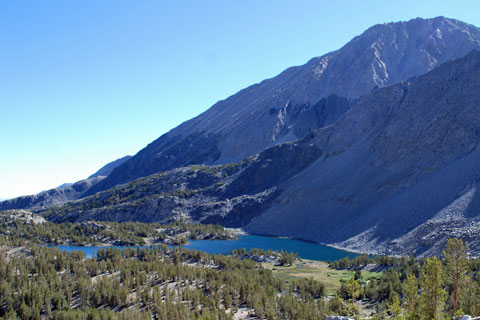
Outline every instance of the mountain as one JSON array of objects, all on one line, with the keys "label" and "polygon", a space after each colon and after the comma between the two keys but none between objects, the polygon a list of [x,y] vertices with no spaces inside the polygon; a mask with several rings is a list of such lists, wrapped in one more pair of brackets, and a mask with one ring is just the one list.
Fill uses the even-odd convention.
[{"label": "mountain", "polygon": [[101,176],[107,176],[117,167],[125,162],[131,158],[132,157],[128,155],[113,161],[107,164],[101,168],[96,172],[90,176],[89,175],[88,179],[95,178]]},{"label": "mountain", "polygon": [[440,253],[447,237],[456,236],[468,241],[473,254],[480,256],[480,202],[477,192],[480,180],[478,143],[480,135],[480,52],[472,49],[480,49],[480,29],[459,21],[440,17],[379,25],[369,29],[339,50],[311,60],[305,65],[288,69],[279,75],[243,90],[162,136],[112,171],[107,177],[87,186],[74,196],[75,201],[59,204],[13,200],[0,203],[1,210],[6,202],[28,207],[54,221],[110,220],[123,221],[170,221],[181,218],[204,223],[219,223],[229,227],[241,227],[252,233],[294,237],[370,253],[428,255]]},{"label": "mountain", "polygon": [[88,190],[84,195],[90,195],[136,178],[192,164],[222,164],[240,161],[274,145],[303,138],[315,130],[333,124],[360,98],[369,94],[372,90],[402,81],[410,80],[449,60],[463,56],[472,50],[480,48],[480,31],[477,27],[452,19],[439,17],[431,19],[416,19],[405,22],[390,23],[373,26],[338,50],[310,60],[304,65],[290,68],[275,77],[251,86],[224,100],[220,101],[199,116],[184,123],[154,141],[133,157],[118,167],[105,179]]},{"label": "mountain", "polygon": [[480,149],[478,145],[480,137],[480,51],[473,51],[464,57],[445,63],[410,82],[402,82],[375,90],[358,101],[334,123],[316,131],[299,140],[270,147],[257,155],[233,164],[210,166],[188,166],[137,179],[78,201],[39,212],[56,221],[109,220],[168,221],[179,218],[243,228],[252,233],[294,237],[370,253],[428,255],[440,253],[447,237],[456,236],[468,241],[473,254],[480,256],[480,166]]},{"label": "mountain", "polygon": [[7,200],[8,199],[0,200],[0,210],[19,209],[23,209],[27,208],[32,209],[37,209],[78,199],[89,189],[93,186],[97,184],[109,174],[113,169],[129,159],[129,155],[108,163],[88,178],[74,183],[65,183],[56,188],[44,191],[41,192],[35,195],[28,195]]}]

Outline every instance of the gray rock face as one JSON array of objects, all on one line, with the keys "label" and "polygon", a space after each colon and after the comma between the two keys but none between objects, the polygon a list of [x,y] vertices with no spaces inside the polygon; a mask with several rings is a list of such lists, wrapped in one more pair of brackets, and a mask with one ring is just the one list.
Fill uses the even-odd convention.
[{"label": "gray rock face", "polygon": [[211,167],[205,166],[193,166],[180,168],[138,179],[82,199],[59,206],[42,209],[37,211],[55,222],[93,220],[137,221],[148,222],[167,222],[180,218],[209,223],[220,223],[229,227],[241,227],[247,224],[260,213],[266,210],[281,190],[276,185],[287,180],[310,165],[321,156],[321,152],[312,143],[311,136],[306,138],[300,144],[288,143],[273,147],[258,155],[236,164],[220,165]]},{"label": "gray rock face", "polygon": [[335,122],[360,97],[368,94],[374,89],[416,77],[451,59],[463,56],[473,49],[480,48],[480,29],[456,20],[439,17],[432,19],[417,19],[406,22],[391,23],[373,26],[339,50],[312,59],[304,65],[290,68],[273,78],[251,86],[224,100],[220,101],[199,116],[184,123],[153,142],[124,164],[113,171],[111,175],[85,194],[89,195],[135,178],[191,164],[221,164],[239,161],[260,152],[273,145],[302,138],[317,129]]}]

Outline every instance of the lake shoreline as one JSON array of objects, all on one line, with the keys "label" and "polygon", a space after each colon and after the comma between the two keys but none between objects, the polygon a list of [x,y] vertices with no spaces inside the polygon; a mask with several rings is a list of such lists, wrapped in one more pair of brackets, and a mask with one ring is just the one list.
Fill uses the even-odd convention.
[{"label": "lake shoreline", "polygon": [[319,261],[332,261],[339,260],[347,256],[352,258],[366,253],[350,251],[334,245],[318,243],[313,241],[296,238],[269,235],[251,234],[240,228],[225,228],[235,235],[236,239],[195,239],[187,238],[185,243],[174,243],[170,237],[162,240],[149,237],[143,238],[144,244],[135,244],[116,242],[106,242],[95,245],[91,244],[74,244],[66,242],[62,244],[43,243],[42,245],[53,247],[58,247],[65,251],[73,251],[77,250],[82,251],[89,257],[95,256],[96,252],[100,249],[117,248],[129,248],[157,246],[161,245],[174,246],[180,246],[187,249],[201,251],[213,254],[218,254],[229,255],[232,250],[240,249],[244,248],[248,250],[256,248],[267,250],[290,252],[297,253],[301,259],[305,259]]},{"label": "lake shoreline", "polygon": [[[349,256],[367,255],[372,256],[376,253],[368,253],[357,250],[350,250],[333,244],[319,243],[313,241],[300,238],[296,238],[290,237],[249,233],[240,228],[225,228],[236,235],[236,239],[189,239],[184,243],[180,244],[174,243],[168,238],[161,241],[150,238],[144,238],[144,244],[135,244],[107,242],[96,244],[75,244],[66,242],[61,244],[55,243],[41,243],[41,245],[64,248],[71,247],[83,251],[81,248],[92,249],[92,253],[101,248],[122,247],[136,248],[134,247],[146,247],[162,245],[173,246],[179,246],[200,251],[211,253],[211,247],[215,247],[215,245],[211,246],[206,244],[214,244],[220,242],[233,242],[238,241],[243,237],[257,237],[265,239],[271,239],[271,241],[291,241],[299,243],[298,247],[292,250],[280,248],[268,248],[264,246],[263,241],[258,241],[257,245],[249,246],[249,248],[259,248],[267,250],[293,252],[297,253],[302,252],[303,245],[310,246],[326,247],[339,253],[338,255]],[[205,246],[204,250],[198,248],[194,243],[205,242]],[[327,261],[330,259],[311,259],[302,257],[302,259],[317,261]],[[231,249],[224,252],[212,252],[219,254],[230,254]],[[232,250],[241,248],[238,246],[232,246]]]}]

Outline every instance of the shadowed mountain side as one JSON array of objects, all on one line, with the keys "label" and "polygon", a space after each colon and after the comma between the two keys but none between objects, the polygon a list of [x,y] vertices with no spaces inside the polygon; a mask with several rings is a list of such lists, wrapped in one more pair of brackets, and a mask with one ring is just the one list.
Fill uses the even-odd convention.
[{"label": "shadowed mountain side", "polygon": [[[142,150],[130,160],[114,170],[113,175],[119,177],[121,181],[129,181],[132,176],[144,176],[174,168],[179,164],[185,166],[199,164],[211,164],[219,161],[221,154],[220,146],[225,136],[219,133],[213,134],[198,131],[183,138],[179,136],[171,137],[171,133],[167,133]],[[277,128],[277,134],[282,135],[285,141],[293,140],[297,136],[303,137],[317,129],[334,122],[345,112],[351,108],[353,101],[333,95],[313,105],[289,105],[280,110],[273,108],[269,109],[256,120],[249,121],[249,125],[256,124],[256,128],[260,128],[267,121],[278,121],[277,115],[281,112],[284,121],[283,125]],[[239,140],[235,145],[248,144],[255,144],[256,139],[265,134],[258,135],[251,131],[251,137],[246,140]],[[101,182],[87,191],[85,195],[90,195],[104,188],[110,182],[106,181],[105,183]],[[246,153],[240,156],[238,160],[246,158],[251,155]]]},{"label": "shadowed mountain side", "polygon": [[408,80],[429,71],[443,62],[465,55],[473,49],[480,48],[480,29],[453,19],[439,17],[431,19],[416,19],[405,22],[391,23],[373,26],[338,50],[313,59],[301,66],[289,68],[275,77],[251,86],[224,100],[220,101],[199,116],[184,123],[150,144],[131,159],[116,169],[103,181],[87,191],[86,196],[136,178],[159,172],[193,164],[222,164],[236,162],[256,154],[269,147],[280,143],[299,139],[319,128],[334,123],[340,115],[349,110],[353,102],[377,88]]},{"label": "shadowed mountain side", "polygon": [[459,236],[469,240],[473,249],[480,253],[479,231],[480,226],[477,187],[480,176],[479,162],[480,152],[477,147],[480,136],[480,54],[475,51],[465,57],[449,62],[419,78],[410,86],[401,84],[376,91],[343,116],[335,125],[318,131],[316,140],[325,152],[336,156],[320,159],[290,180],[282,193],[265,213],[253,220],[246,228],[250,232],[265,234],[300,237],[305,239],[337,245],[348,249],[395,254],[426,254],[439,253],[446,237]]},{"label": "shadowed mountain side", "polygon": [[[232,227],[240,227],[246,224],[254,217],[267,209],[270,203],[280,192],[276,185],[287,180],[304,169],[321,156],[319,149],[312,144],[311,138],[306,138],[298,143],[288,143],[273,147],[259,155],[235,164],[212,166],[193,166],[180,168],[138,179],[79,200],[37,211],[56,222],[92,220],[138,221],[147,222],[159,221],[167,222],[173,219],[184,218],[209,223],[218,223]],[[270,172],[266,176],[261,172]]]}]

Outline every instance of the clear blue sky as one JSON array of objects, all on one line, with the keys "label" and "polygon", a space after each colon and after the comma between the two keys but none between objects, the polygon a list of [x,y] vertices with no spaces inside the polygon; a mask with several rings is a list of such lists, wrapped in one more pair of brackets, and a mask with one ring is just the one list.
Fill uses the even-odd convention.
[{"label": "clear blue sky", "polygon": [[302,64],[311,58],[337,49],[370,26],[379,23],[442,15],[480,26],[480,1],[431,1],[427,0],[405,1],[320,1],[239,0],[197,1],[172,1],[66,0],[30,1],[5,0],[0,2],[0,151],[0,198],[29,194],[85,178],[106,163],[127,154],[134,154],[150,142],[182,122],[204,111],[214,103],[249,85],[273,76],[290,66]]}]

